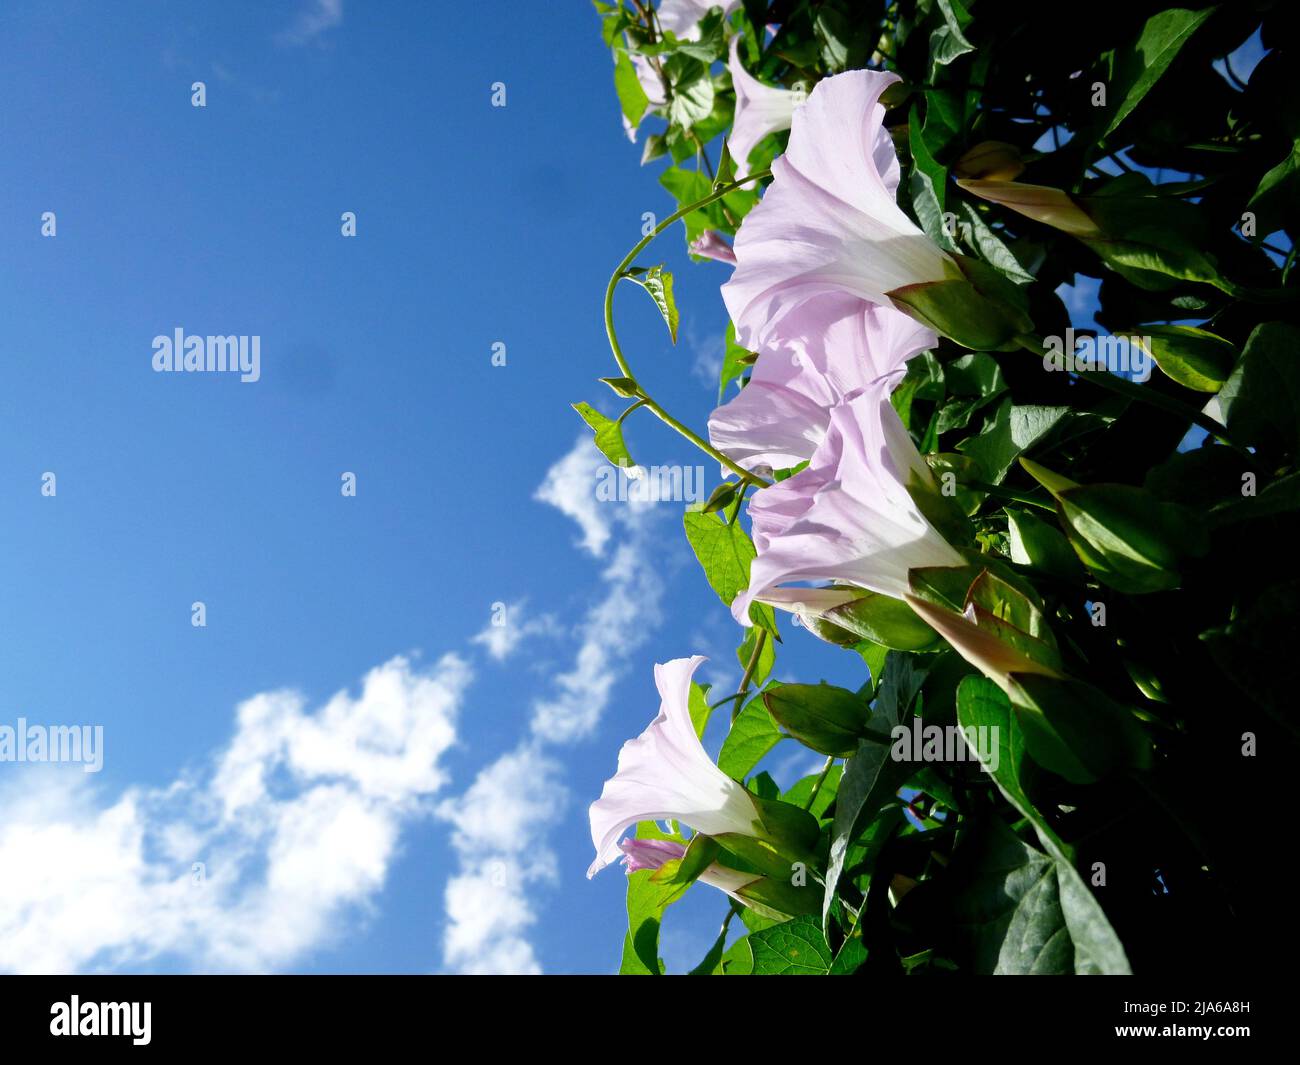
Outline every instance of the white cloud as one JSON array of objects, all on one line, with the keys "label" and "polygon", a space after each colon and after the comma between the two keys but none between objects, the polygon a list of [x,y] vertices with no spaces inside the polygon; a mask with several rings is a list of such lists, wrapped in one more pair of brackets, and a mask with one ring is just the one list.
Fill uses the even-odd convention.
[{"label": "white cloud", "polygon": [[309,44],[320,38],[322,34],[340,25],[343,19],[343,0],[308,0],[291,25],[276,38],[283,43],[301,45]]},{"label": "white cloud", "polygon": [[565,456],[550,467],[541,486],[535,492],[534,499],[551,505],[576,522],[582,533],[581,546],[594,556],[601,555],[610,536],[615,511],[612,506],[597,500],[595,491],[600,470],[607,464],[588,437],[582,436]]},{"label": "white cloud", "polygon": [[347,910],[365,906],[382,887],[404,826],[427,811],[426,800],[447,782],[438,762],[455,740],[455,719],[472,674],[460,657],[447,655],[423,672],[400,656],[367,673],[357,697],[341,691],[313,714],[302,696],[291,692],[260,693],[239,706],[235,734],[210,771],[182,776],[165,789],[131,789],[109,801],[82,774],[29,767],[0,792],[0,971],[63,972],[135,964],[167,956],[192,969],[261,971],[280,967],[327,943],[346,926]]},{"label": "white cloud", "polygon": [[580,629],[582,638],[570,671],[555,677],[556,694],[535,703],[531,727],[534,735],[548,743],[569,744],[589,736],[601,718],[627,656],[641,644],[658,622],[663,579],[649,557],[649,538],[633,534],[615,553],[602,578],[608,587],[604,597],[593,606]]},{"label": "white cloud", "polygon": [[572,517],[584,534],[582,548],[599,557],[616,528],[625,535],[600,574],[605,589],[578,626],[579,641],[570,670],[553,678],[555,693],[536,699],[527,731],[517,747],[486,767],[463,797],[441,803],[439,814],[456,825],[455,845],[461,858],[461,872],[448,883],[445,898],[448,923],[443,960],[453,971],[531,973],[542,971],[528,934],[537,917],[536,892],[527,888],[553,878],[556,859],[547,842],[547,830],[554,825],[567,800],[558,765],[547,753],[549,748],[572,745],[593,733],[631,656],[658,622],[663,580],[653,557],[654,505],[596,501],[594,484],[603,460],[587,438],[580,438],[574,448],[550,468],[536,497]]},{"label": "white cloud", "polygon": [[[573,447],[549,468],[542,483],[533,495],[535,500],[549,504],[576,522],[582,534],[580,546],[594,556],[601,557],[617,523],[633,531],[642,524],[655,505],[652,501],[639,499],[602,501],[596,494],[602,478],[616,471],[595,447],[589,434],[578,437]],[[637,475],[634,468],[625,475],[632,478]]]},{"label": "white cloud", "polygon": [[550,614],[535,616],[528,615],[526,600],[514,603],[504,604],[499,623],[496,616],[491,618],[485,628],[471,638],[470,642],[484,647],[488,655],[497,662],[503,662],[519,650],[525,640],[537,636],[557,636],[561,630],[555,618]]},{"label": "white cloud", "polygon": [[529,887],[555,879],[555,856],[544,843],[546,829],[558,820],[567,802],[567,791],[559,780],[560,766],[534,745],[525,745],[501,757],[481,771],[463,796],[439,804],[438,815],[454,826],[453,843],[461,859],[461,871],[449,880],[444,895],[448,924],[444,942],[444,962],[449,968],[462,973],[538,974],[542,969],[526,934],[536,918]]},{"label": "white cloud", "polygon": [[691,374],[708,389],[716,390],[723,365],[723,356],[726,347],[724,335],[698,332],[693,321],[687,332],[686,339],[688,349],[692,354]]}]

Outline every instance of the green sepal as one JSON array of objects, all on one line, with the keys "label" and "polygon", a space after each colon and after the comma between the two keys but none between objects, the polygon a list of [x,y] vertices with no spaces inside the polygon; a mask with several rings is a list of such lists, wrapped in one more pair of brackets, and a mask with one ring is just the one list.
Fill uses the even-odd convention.
[{"label": "green sepal", "polygon": [[624,398],[635,399],[640,397],[640,390],[636,381],[629,377],[601,377],[600,381],[612,389],[615,393]]},{"label": "green sepal", "polygon": [[942,645],[942,639],[904,601],[878,593],[868,592],[852,602],[826,611],[821,618],[844,633],[848,641],[844,646],[855,646],[863,640],[894,650],[920,652],[935,650]]},{"label": "green sepal", "polygon": [[903,286],[886,293],[898,308],[942,335],[973,351],[1012,350],[1018,346],[1015,338],[1031,332],[1033,327],[1024,292],[997,270],[973,258],[954,253],[949,279]]},{"label": "green sepal", "polygon": [[1142,489],[1127,485],[1107,484],[1080,486],[1023,457],[1020,464],[1053,494],[1057,502],[1058,517],[1076,554],[1101,583],[1118,591],[1135,595],[1177,588],[1181,584],[1180,563],[1184,558],[1204,555],[1209,549],[1208,533],[1198,513],[1179,504],[1161,501]]},{"label": "green sepal", "polygon": [[763,692],[761,697],[773,719],[797,740],[819,753],[839,757],[846,757],[856,751],[859,739],[865,734],[870,708],[866,701],[855,693],[832,685],[787,684]]}]

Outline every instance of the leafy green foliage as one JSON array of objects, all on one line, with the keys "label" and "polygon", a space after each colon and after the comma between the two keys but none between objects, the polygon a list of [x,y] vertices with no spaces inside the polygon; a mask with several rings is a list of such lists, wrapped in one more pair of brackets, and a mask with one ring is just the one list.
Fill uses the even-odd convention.
[{"label": "leafy green foliage", "polygon": [[[898,205],[953,261],[948,280],[897,289],[896,303],[941,334],[938,344],[911,360],[891,399],[939,486],[916,504],[968,564],[911,570],[908,601],[872,593],[801,618],[794,640],[817,636],[848,651],[862,688],[783,682],[772,609],[756,604],[737,656],[754,689],[723,741],[717,763],[754,795],[770,837],[721,840],[727,860],[767,877],[735,903],[748,935],[717,939],[695,973],[1140,973],[1200,966],[1240,972],[1261,948],[1286,957],[1300,942],[1272,865],[1277,845],[1257,811],[1287,809],[1289,768],[1300,754],[1293,665],[1300,595],[1291,560],[1300,532],[1300,303],[1293,242],[1300,219],[1300,87],[1294,75],[1300,20],[1293,5],[1136,3],[1107,0],[1047,17],[1030,0],[747,0],[728,16],[712,11],[687,41],[644,21],[645,4],[598,3],[623,117],[652,127],[645,149],[690,241],[709,231],[732,238],[762,193],[762,181],[715,196],[736,172],[723,147],[737,101],[723,61],[735,36],[747,71],[769,86],[791,89],[867,66],[900,75],[881,99],[901,168]],[[724,606],[746,587],[754,554],[741,501],[767,489],[741,476],[684,517],[687,540]],[[1133,336],[1159,370],[1140,383],[1046,365],[1044,341],[1072,336]],[[636,887],[641,940],[630,939],[631,968],[658,972],[657,936],[673,875]],[[975,730],[957,753],[922,761],[892,733],[914,726]],[[777,743],[827,755],[831,767],[790,784],[758,769]],[[743,350],[727,326],[718,399],[734,397],[764,354]],[[647,287],[676,339],[672,278],[652,270],[630,277]],[[627,456],[617,421],[582,412],[611,462]],[[637,55],[664,71],[666,103],[652,106],[635,80]],[[777,130],[749,158],[755,170],[783,151],[789,134]],[[606,380],[626,400],[644,398],[631,377]],[[1263,54],[1252,71],[1235,51],[1257,38]],[[707,716],[703,691],[691,695],[697,728]],[[792,884],[792,865],[803,862],[812,888]],[[759,473],[781,483],[800,467]]]},{"label": "leafy green foliage", "polygon": [[733,722],[718,756],[718,765],[723,772],[736,779],[744,779],[783,737],[779,728],[760,696],[750,700]]},{"label": "leafy green foliage", "polygon": [[801,916],[793,920],[753,934],[749,938],[753,956],[753,975],[825,975],[829,973],[833,960],[828,946],[815,918],[808,916]]},{"label": "leafy green foliage", "polygon": [[917,893],[911,897],[909,909],[924,911],[955,956],[967,961],[973,973],[1010,975],[1125,974],[1130,970],[1114,933],[1097,908],[1086,904],[1076,891],[1073,871],[1056,859],[1029,846],[997,820],[984,823],[956,849],[949,871],[933,895]]},{"label": "leafy green foliage", "polygon": [[1104,137],[1114,132],[1157,83],[1188,39],[1213,14],[1213,7],[1197,10],[1173,8],[1159,12],[1148,20],[1134,42],[1108,54],[1111,95],[1115,98],[1114,109],[1103,132]]},{"label": "leafy green foliage", "polygon": [[[658,955],[659,931],[665,909],[682,894],[686,886],[657,876],[655,871],[643,870],[627,876],[627,907],[628,925],[619,972],[623,975],[661,975],[663,967]],[[638,824],[636,836],[642,839],[671,839],[680,843],[682,838],[662,832],[652,821]]]},{"label": "leafy green foliage", "polygon": [[[728,523],[717,515],[696,511],[687,511],[684,516],[686,536],[711,586],[728,608],[739,592],[748,586],[750,565],[756,553],[751,540],[739,523]],[[776,636],[776,624],[771,607],[755,603],[750,608],[750,619]]]}]

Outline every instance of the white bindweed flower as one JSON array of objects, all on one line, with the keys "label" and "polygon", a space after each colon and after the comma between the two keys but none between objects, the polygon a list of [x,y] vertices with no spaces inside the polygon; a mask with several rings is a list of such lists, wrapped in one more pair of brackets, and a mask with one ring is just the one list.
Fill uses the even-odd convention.
[{"label": "white bindweed flower", "polygon": [[913,285],[939,282],[962,276],[955,262],[916,226],[895,202],[900,169],[893,143],[883,124],[884,109],[878,97],[899,78],[882,72],[858,70],[821,81],[794,114],[788,150],[772,164],[773,179],[760,202],[743,220],[734,245],[738,266],[722,290],[740,344],[751,351],[764,351],[781,333],[785,318],[814,296],[840,291],[878,305],[894,306],[889,292]]},{"label": "white bindweed flower", "polygon": [[747,386],[735,398],[715,410],[709,420],[710,443],[747,470],[789,468],[810,460],[825,436],[833,408],[883,379],[896,380],[910,357],[937,344],[935,333],[894,308],[874,305],[848,294],[829,292],[812,298],[789,314],[780,339],[761,352]]},{"label": "white bindweed flower", "polygon": [[587,871],[589,878],[620,855],[619,841],[625,831],[640,821],[676,820],[707,836],[731,833],[758,837],[763,834],[758,812],[746,789],[721,771],[703,748],[689,713],[690,678],[705,659],[703,655],[655,666],[655,680],[661,699],[659,714],[639,737],[625,743],[619,754],[617,773],[605,783],[600,798],[590,806],[590,824],[597,856]]},{"label": "white bindweed flower", "polygon": [[[751,565],[749,588],[733,600],[732,613],[741,624],[748,624],[749,605],[783,584],[799,581],[839,582],[901,599],[909,590],[908,571],[913,568],[963,565],[963,559],[930,523],[912,498],[909,488],[934,491],[933,478],[889,400],[888,378],[832,409],[828,427],[808,467],[792,477],[758,492],[749,506],[757,555]],[[788,604],[788,591],[780,598]]]},{"label": "white bindweed flower", "polygon": [[728,147],[736,168],[736,178],[744,178],[749,172],[748,160],[752,151],[763,139],[774,133],[790,129],[794,112],[806,99],[806,92],[767,86],[746,71],[739,57],[740,36],[732,38],[728,68],[731,74],[736,99],[733,126],[728,138]]}]

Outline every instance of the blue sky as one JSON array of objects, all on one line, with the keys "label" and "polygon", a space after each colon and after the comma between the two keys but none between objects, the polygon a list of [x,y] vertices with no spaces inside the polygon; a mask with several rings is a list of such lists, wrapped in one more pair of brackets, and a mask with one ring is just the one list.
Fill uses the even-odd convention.
[{"label": "blue sky", "polygon": [[[673,208],[623,133],[596,17],[586,3],[550,4],[544,18],[513,18],[485,5],[303,1],[226,5],[9,3],[0,14],[0,93],[6,101],[0,209],[5,388],[0,391],[0,574],[0,723],[103,725],[104,769],[0,764],[0,970],[414,972],[478,969],[597,973],[615,968],[624,925],[622,873],[584,879],[592,850],[585,816],[622,744],[654,716],[653,662],[704,652],[721,691],[736,683],[737,626],[705,585],[680,532],[680,503],[643,508],[594,501],[597,459],[567,403],[583,399],[611,409],[596,378],[613,372],[598,311],[607,273],[639,235],[642,212]],[[651,303],[631,287],[619,296],[620,330],[633,365],[666,407],[702,428],[715,393],[707,371],[722,349],[721,266],[688,264],[676,233],[655,246],[677,272],[684,336],[673,349]],[[261,337],[261,378],[152,372],[152,339],[173,331]],[[698,889],[669,916],[664,955],[679,970],[702,956],[725,909],[721,896]],[[851,657],[794,631],[777,672],[785,679],[862,681]],[[656,421],[632,420],[627,441],[642,464],[706,463]],[[789,784],[808,764],[778,747],[769,765]],[[493,603],[508,603],[506,630],[488,628]],[[357,237],[340,235],[342,212],[356,212]],[[192,82],[206,83],[206,108],[191,106]],[[340,494],[342,473],[356,473],[356,498]],[[492,83],[506,84],[506,107],[491,107]],[[41,236],[43,213],[55,212],[57,236]],[[206,627],[191,625],[193,602],[206,604]],[[493,343],[506,344],[507,366],[491,365]],[[41,495],[44,473],[56,474],[57,496]]]}]

